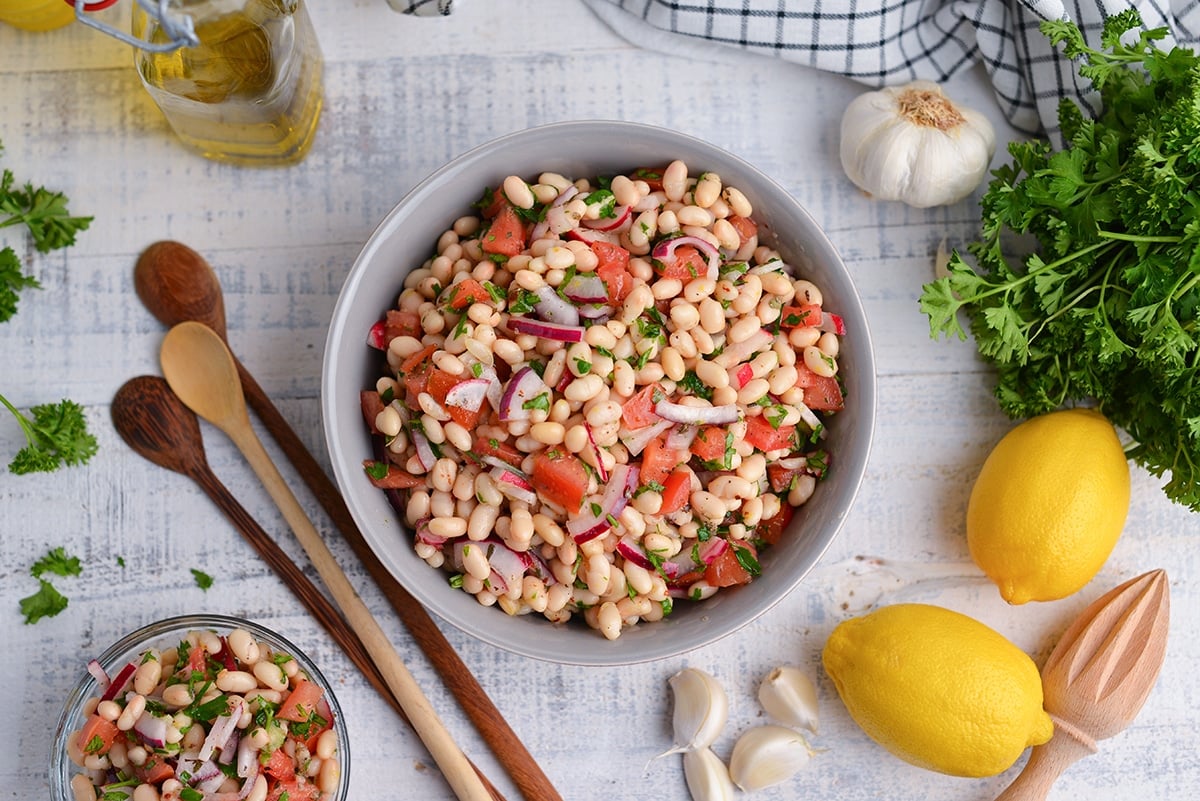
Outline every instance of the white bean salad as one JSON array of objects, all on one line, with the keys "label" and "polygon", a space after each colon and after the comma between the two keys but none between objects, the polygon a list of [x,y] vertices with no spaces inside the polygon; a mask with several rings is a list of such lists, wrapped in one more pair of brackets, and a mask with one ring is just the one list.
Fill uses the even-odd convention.
[{"label": "white bean salad", "polygon": [[795,508],[806,503],[828,466],[822,417],[844,407],[837,359],[843,320],[823,309],[820,288],[794,275],[779,253],[762,243],[748,198],[710,171],[692,177],[682,161],[645,169],[608,177],[572,180],[556,173],[509,177],[437,238],[436,255],[408,275],[395,307],[370,329],[368,343],[386,353],[387,371],[360,400],[378,452],[363,464],[370,481],[384,490],[415,532],[415,552],[431,566],[449,572],[449,583],[512,615],[538,613],[558,623],[577,615],[610,640],[640,621],[656,621],[671,613],[676,600],[700,601],[760,574],[759,550],[778,542]]},{"label": "white bean salad", "polygon": [[333,714],[321,687],[307,675],[295,660],[239,627],[222,636],[211,630],[189,631],[176,647],[148,648],[110,678],[96,662],[88,664],[102,691],[87,701],[83,726],[67,736],[67,757],[83,771],[71,777],[73,801],[331,801],[342,777]]}]

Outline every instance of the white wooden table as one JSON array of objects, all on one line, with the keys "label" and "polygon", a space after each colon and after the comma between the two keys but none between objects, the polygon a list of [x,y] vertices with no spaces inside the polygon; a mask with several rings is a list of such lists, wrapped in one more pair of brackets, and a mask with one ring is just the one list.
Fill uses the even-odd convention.
[{"label": "white wooden table", "polygon": [[[411,186],[453,156],[503,133],[561,119],[616,118],[675,127],[738,153],[782,182],[824,225],[851,269],[870,315],[879,368],[878,434],[865,482],[842,534],[804,585],[754,624],[715,644],[677,659],[619,669],[563,667],[505,654],[446,627],[446,634],[567,800],[687,799],[679,758],[648,762],[670,742],[667,677],[687,664],[708,669],[729,688],[732,720],[715,748],[726,758],[737,734],[762,717],[753,690],[778,663],[797,664],[817,680],[822,702],[821,752],[795,781],[758,794],[761,799],[987,799],[995,796],[1020,768],[986,780],[958,780],[910,767],[879,749],[852,723],[819,665],[822,643],[838,621],[882,603],[922,600],[963,611],[995,627],[1042,662],[1067,623],[1103,590],[1153,567],[1168,569],[1173,597],[1171,640],[1158,686],[1135,724],[1061,779],[1051,797],[1058,799],[1200,798],[1200,761],[1196,757],[1200,623],[1198,519],[1166,501],[1154,479],[1136,469],[1127,530],[1100,576],[1076,596],[1056,603],[1009,608],[968,558],[964,536],[965,506],[974,475],[988,449],[1010,426],[990,396],[990,376],[969,344],[932,342],[915,302],[940,239],[961,245],[979,222],[974,202],[924,212],[868,200],[845,180],[836,157],[840,112],[861,86],[771,60],[701,63],[632,48],[573,0],[465,1],[446,19],[410,19],[392,13],[382,0],[336,0],[311,7],[326,59],[326,109],[313,151],[301,165],[283,170],[243,170],[207,162],[181,149],[136,78],[128,47],[81,26],[35,35],[0,25],[0,164],[29,179],[68,191],[73,212],[96,216],[75,247],[42,256],[13,229],[0,230],[0,244],[14,244],[45,289],[23,293],[18,315],[0,327],[0,391],[21,408],[69,397],[83,404],[101,449],[89,465],[46,476],[0,473],[0,664],[6,722],[0,750],[0,799],[43,799],[53,723],[86,661],[131,629],[167,615],[207,611],[247,616],[285,633],[315,658],[335,684],[349,724],[354,801],[452,798],[419,741],[373,692],[195,485],[134,455],[115,434],[108,413],[114,390],[135,374],[158,373],[157,350],[163,332],[133,294],[135,256],[152,241],[173,237],[204,252],[224,283],[232,347],[323,460],[318,386],[327,324],[343,278],[373,227]],[[520,796],[380,596],[367,588],[366,599],[463,747],[512,801]],[[204,426],[211,465],[256,518],[304,565],[281,517],[227,439]],[[17,601],[37,588],[28,568],[51,545],[82,557],[84,575],[54,582],[71,600],[65,613],[24,626]],[[1010,139],[981,74],[973,73],[950,84],[951,95],[984,111]],[[0,462],[6,464],[23,442],[15,422],[0,414]],[[362,587],[369,584],[346,546],[333,534],[334,553]],[[193,584],[190,567],[215,575],[208,593]],[[328,533],[321,511],[297,482],[297,494]],[[123,25],[131,0],[105,13]]]}]

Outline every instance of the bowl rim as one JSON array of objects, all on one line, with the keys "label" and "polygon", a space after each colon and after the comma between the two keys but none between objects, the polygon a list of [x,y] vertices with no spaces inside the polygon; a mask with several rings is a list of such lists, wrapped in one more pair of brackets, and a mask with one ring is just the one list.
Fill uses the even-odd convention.
[{"label": "bowl rim", "polygon": [[[511,132],[488,140],[450,159],[408,190],[376,226],[360,250],[342,286],[332,314],[323,357],[321,395],[325,440],[335,477],[355,521],[376,556],[417,601],[461,631],[504,651],[542,661],[583,666],[613,666],[634,664],[673,657],[709,645],[758,619],[790,594],[817,565],[839,533],[862,485],[873,445],[877,412],[875,355],[869,325],[860,294],[839,252],[807,209],[776,180],[731,151],[680,131],[643,123],[616,120],[590,119],[555,122]],[[839,311],[848,319],[857,320],[854,374],[864,379],[856,387],[859,419],[855,421],[859,446],[852,479],[842,491],[842,501],[838,513],[813,546],[805,565],[794,577],[738,620],[710,627],[687,642],[665,647],[649,645],[640,653],[563,650],[552,654],[533,646],[506,640],[486,615],[455,615],[429,593],[430,583],[408,580],[404,570],[380,546],[380,536],[365,511],[350,501],[357,492],[351,481],[357,477],[349,464],[347,446],[339,428],[340,415],[352,413],[361,417],[357,404],[343,398],[336,356],[354,329],[352,306],[372,262],[407,213],[444,184],[451,184],[458,174],[486,168],[496,151],[540,139],[598,133],[599,129],[614,137],[669,140],[730,165],[743,180],[733,182],[741,189],[749,181],[786,205],[786,217],[803,221],[805,250],[821,251],[848,291],[839,298]],[[407,272],[420,265],[414,263],[397,269],[395,285],[399,289]],[[611,642],[589,630],[604,646],[617,646],[629,633]],[[408,525],[398,513],[395,523],[407,533]],[[461,206],[465,209],[474,197],[463,195]],[[372,489],[386,505],[382,492]],[[377,307],[386,309],[386,298]],[[354,387],[355,400],[361,387]]]},{"label": "bowl rim", "polygon": [[[326,691],[326,697],[334,716],[334,728],[338,733],[338,760],[341,771],[338,788],[333,797],[334,801],[345,801],[349,796],[350,754],[348,730],[343,711],[332,685],[308,654],[278,632],[251,619],[216,613],[192,613],[173,616],[151,622],[123,636],[94,658],[106,671],[123,655],[129,654],[139,647],[151,647],[173,634],[200,629],[227,629],[244,628],[260,640],[267,640],[298,660],[303,670]],[[48,777],[52,799],[70,801],[73,797],[70,790],[70,778],[78,769],[67,756],[65,741],[71,722],[81,711],[84,703],[99,690],[99,682],[86,668],[68,695],[57,721],[52,740]]]}]

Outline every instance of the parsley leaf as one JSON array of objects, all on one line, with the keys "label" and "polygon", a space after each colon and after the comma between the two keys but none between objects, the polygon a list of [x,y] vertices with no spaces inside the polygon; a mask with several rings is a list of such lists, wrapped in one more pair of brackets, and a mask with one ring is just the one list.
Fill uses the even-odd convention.
[{"label": "parsley leaf", "polygon": [[7,321],[17,312],[18,292],[23,289],[29,288],[42,289],[41,285],[33,276],[22,274],[21,264],[15,252],[11,247],[5,247],[0,252],[0,322]]},{"label": "parsley leaf", "polygon": [[44,573],[49,572],[61,576],[78,576],[81,572],[80,558],[67,555],[64,548],[60,546],[50,550],[47,554],[36,561],[29,571],[34,578],[40,578]]},{"label": "parsley leaf", "polygon": [[76,233],[87,229],[93,217],[73,217],[68,213],[66,196],[60,192],[54,192],[27,182],[23,187],[16,187],[14,174],[6,168],[0,175],[0,228],[24,223],[32,236],[37,250],[43,253],[75,244]]},{"label": "parsley leaf", "polygon": [[213,578],[209,575],[197,569],[193,568],[190,571],[194,579],[197,586],[206,591],[213,586]]},{"label": "parsley leaf", "polygon": [[25,624],[33,624],[44,617],[52,617],[63,611],[68,606],[68,599],[60,593],[46,579],[39,579],[39,588],[37,592],[20,600],[19,605],[21,613],[25,616]]},{"label": "parsley leaf", "polygon": [[95,453],[98,447],[95,438],[88,432],[82,407],[66,398],[57,404],[39,405],[31,408],[32,419],[19,412],[7,399],[0,395],[0,403],[10,411],[20,424],[28,444],[18,452],[9,466],[11,472],[18,474],[34,472],[52,472],[64,465],[85,464]]}]

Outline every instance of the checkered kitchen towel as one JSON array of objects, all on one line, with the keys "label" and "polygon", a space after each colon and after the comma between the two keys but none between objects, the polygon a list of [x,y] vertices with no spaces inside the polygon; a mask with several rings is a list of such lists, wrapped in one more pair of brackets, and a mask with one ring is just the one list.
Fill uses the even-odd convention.
[{"label": "checkered kitchen towel", "polygon": [[[1097,100],[1087,81],[1078,78],[1074,65],[1055,50],[1037,28],[1040,20],[1068,17],[1081,26],[1088,41],[1096,45],[1104,18],[1132,6],[1138,8],[1147,27],[1168,27],[1174,37],[1159,45],[1193,45],[1200,41],[1200,0],[585,0],[595,13],[625,38],[642,47],[713,59],[713,41],[729,49],[775,57],[843,75],[875,88],[920,79],[941,82],[982,60],[990,76],[1000,108],[1015,127],[1031,133],[1056,131],[1058,98],[1068,96],[1096,112]],[[394,9],[408,13],[448,14],[453,0],[388,0]]]}]

